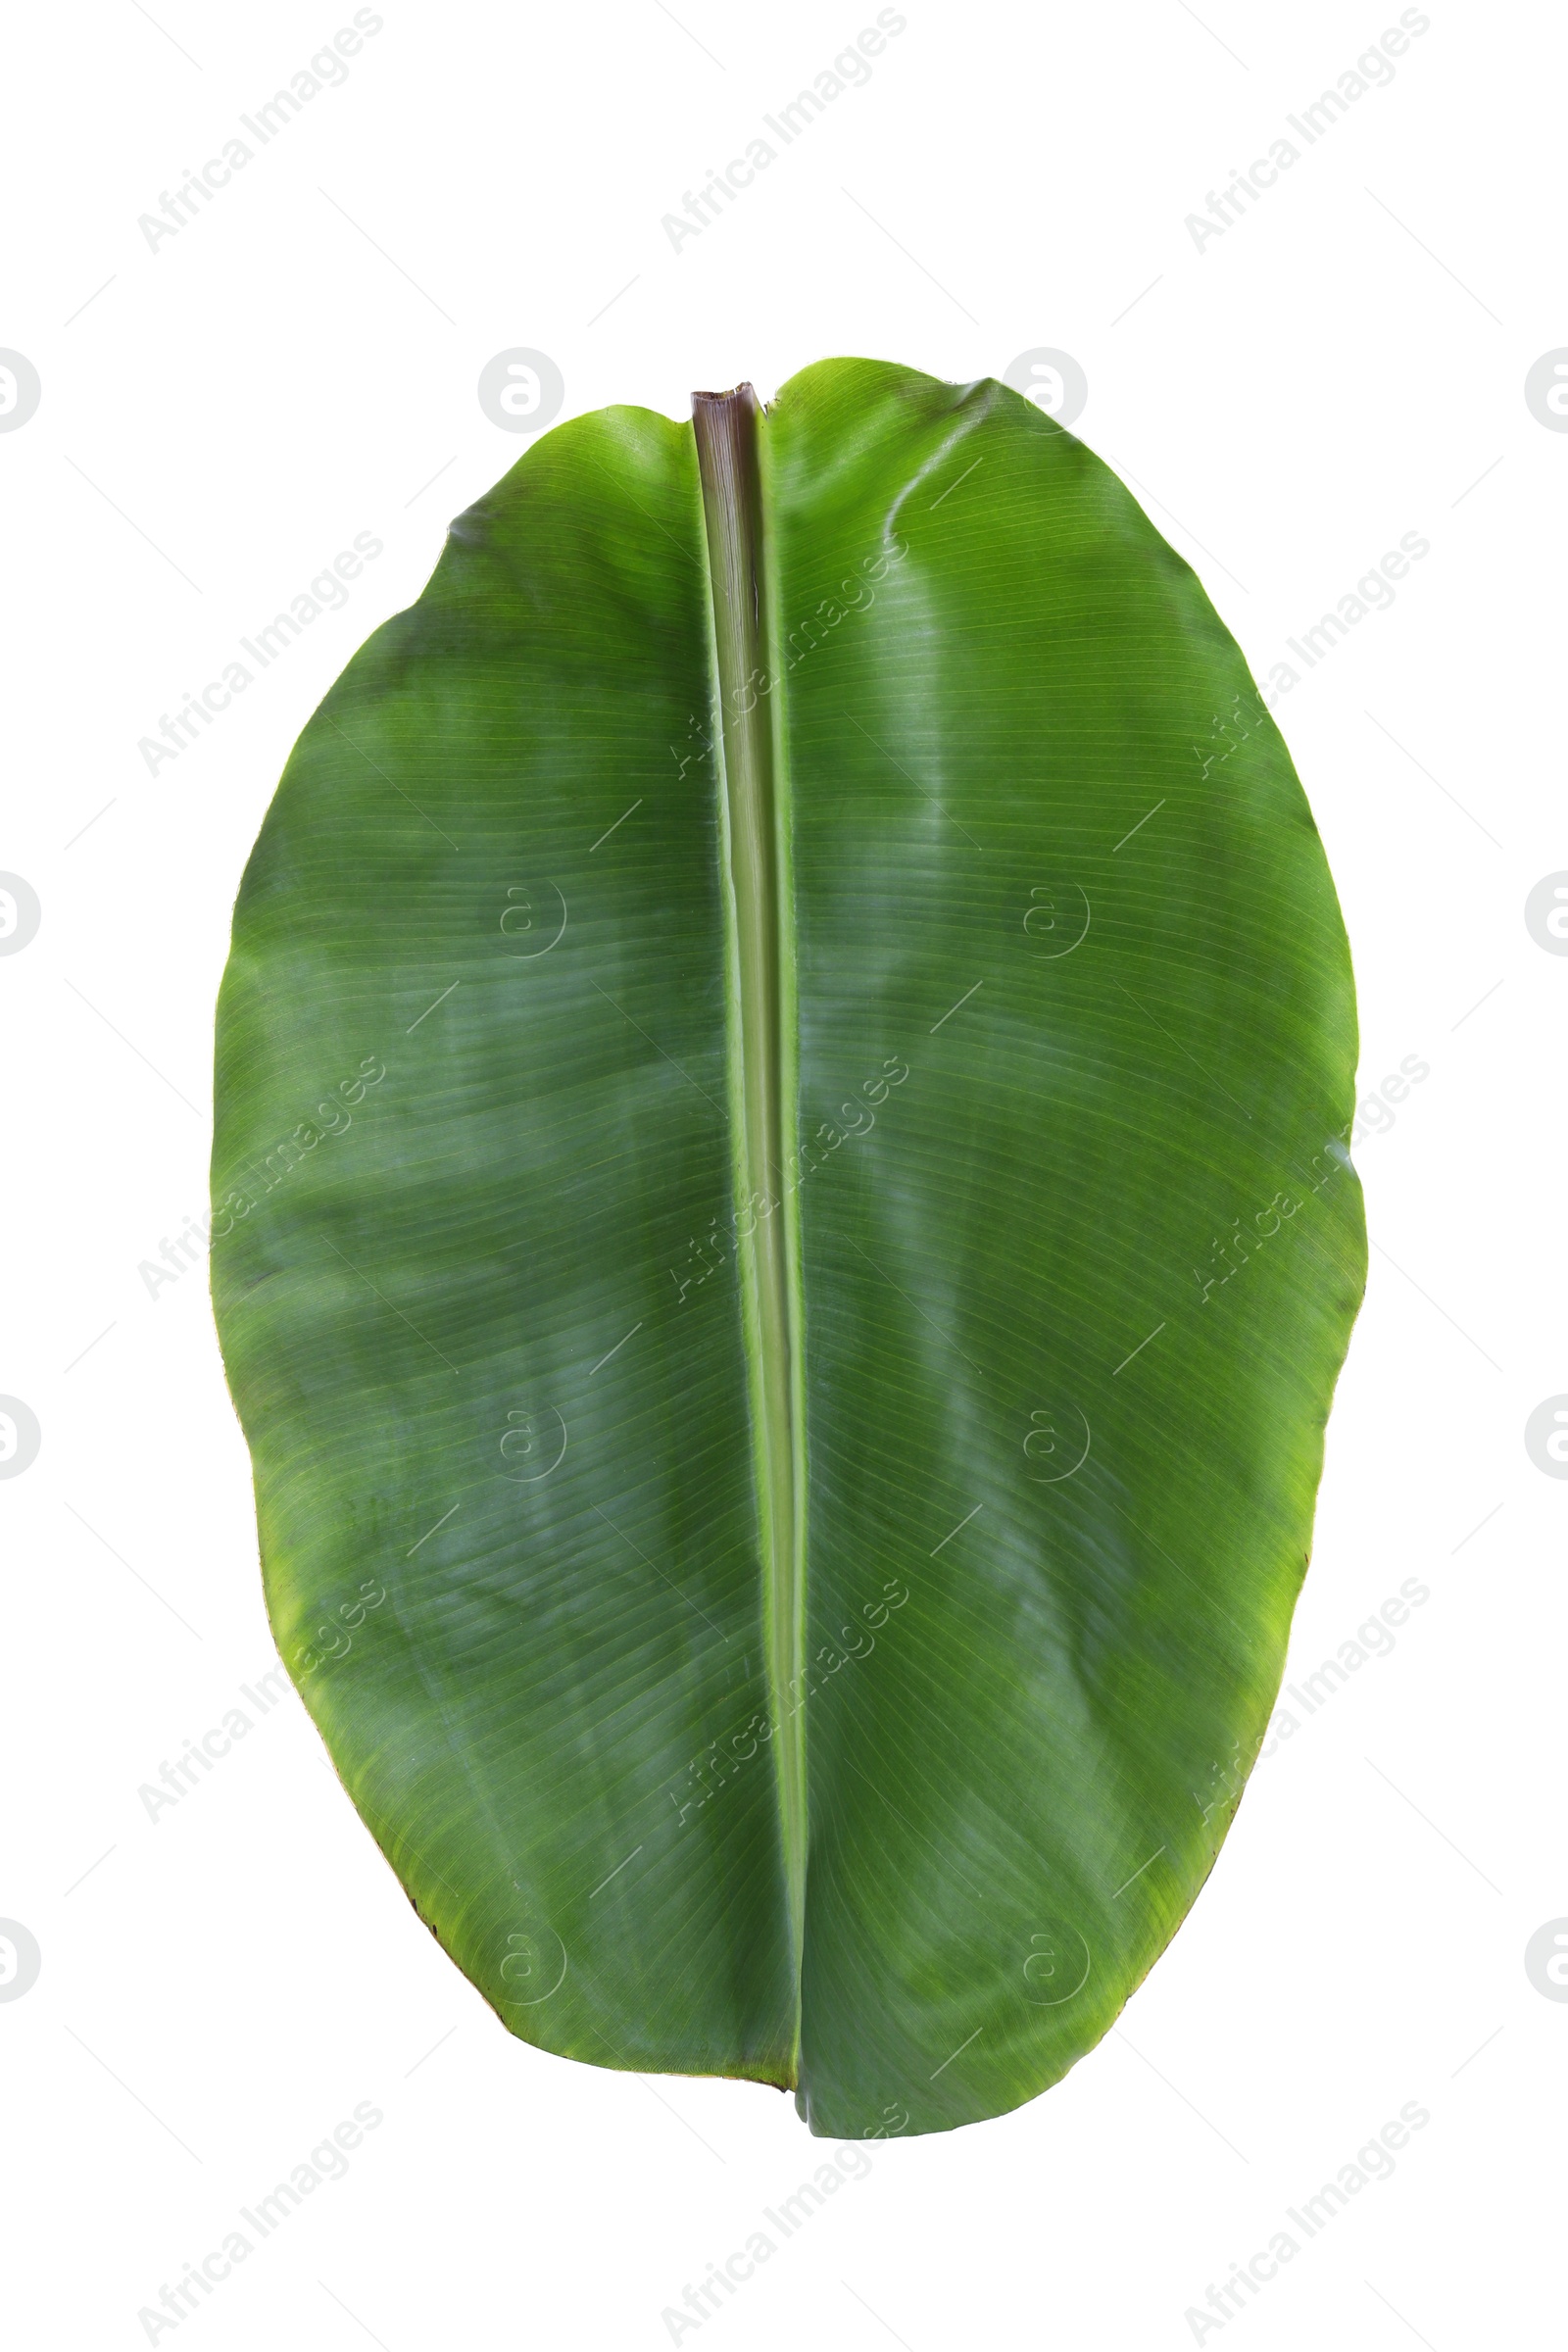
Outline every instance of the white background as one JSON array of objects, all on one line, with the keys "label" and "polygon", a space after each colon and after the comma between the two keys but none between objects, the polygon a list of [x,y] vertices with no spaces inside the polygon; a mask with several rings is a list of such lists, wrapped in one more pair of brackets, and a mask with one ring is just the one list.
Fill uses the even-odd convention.
[{"label": "white background", "polygon": [[[1357,962],[1365,1094],[1412,1055],[1431,1071],[1358,1152],[1375,1244],[1370,1287],[1333,1416],[1317,1536],[1288,1670],[1298,1683],[1409,1577],[1429,1591],[1396,1639],[1263,1760],[1194,1915],[1100,2050],[1019,2114],[952,2134],[888,2144],[687,2344],[1136,2347],[1194,2342],[1193,2308],[1408,2101],[1431,2114],[1397,2160],[1207,2341],[1293,2348],[1522,2345],[1559,2305],[1564,2007],[1526,1978],[1525,1943],[1568,1906],[1560,1797],[1567,1490],[1526,1456],[1526,1416],[1568,1385],[1560,1220],[1562,1007],[1568,964],[1529,936],[1525,895],[1568,860],[1560,739],[1562,489],[1568,442],[1526,408],[1526,369],[1568,338],[1561,220],[1561,18],[1434,0],[1429,31],[1242,220],[1199,249],[1184,221],[1399,18],[1384,0],[1032,8],[908,0],[906,29],[719,221],[674,253],[660,221],[875,18],[866,0],[538,10],[392,0],[351,69],[156,252],[136,223],[352,17],[329,0],[240,11],[191,0],[100,0],[13,27],[3,163],[12,243],[0,335],[39,369],[42,405],[0,444],[8,696],[0,858],[42,901],[37,938],[0,963],[9,1184],[0,1387],[38,1415],[38,1459],[1,1487],[5,1823],[0,1904],[42,1947],[37,1984],[1,2007],[11,2339],[106,2351],[149,2340],[136,2316],[363,2100],[385,2116],[351,2162],[159,2343],[217,2347],[662,2346],[662,2316],[822,2159],[785,2098],[752,2085],[618,2077],[514,2042],[421,1929],[342,1793],[292,1690],[179,1805],[150,1821],[136,1791],[275,1662],[261,1601],[246,1455],[221,1379],[202,1266],[150,1296],[139,1270],[205,1201],[213,1009],[237,878],[291,741],[361,640],[421,590],[448,521],[518,457],[474,397],[483,363],[515,344],[556,359],[571,415],[616,401],[686,415],[691,387],[778,383],[819,356],[868,354],[965,380],[1059,346],[1088,373],[1080,434],[1118,467],[1200,574],[1259,676],[1406,531],[1431,552],[1276,708],[1327,843]],[[352,589],[184,753],[150,775],[137,744],[363,531],[385,545]]]}]

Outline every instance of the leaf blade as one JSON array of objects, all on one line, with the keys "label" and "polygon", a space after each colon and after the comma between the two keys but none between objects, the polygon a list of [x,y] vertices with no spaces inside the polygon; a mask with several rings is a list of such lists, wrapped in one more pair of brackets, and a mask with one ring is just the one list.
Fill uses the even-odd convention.
[{"label": "leaf blade", "polygon": [[[756,1610],[756,1533],[732,1250],[718,1241],[729,1215],[724,957],[709,731],[700,507],[689,432],[634,411],[556,434],[459,524],[431,590],[361,655],[301,741],[246,877],[220,1014],[215,1199],[267,1166],[268,1148],[378,1048],[388,1076],[271,1185],[214,1250],[215,1294],[230,1379],[253,1449],[269,1603],[281,1647],[353,1796],[427,1921],[514,2033],[596,2063],[786,2077],[794,2032],[776,1823],[764,1766],[719,1789],[707,1744],[767,1707]],[[344,1622],[368,1574],[388,1590],[358,1629]],[[639,796],[649,814],[598,839]]]},{"label": "leaf blade", "polygon": [[[811,1716],[812,1876],[803,2019],[803,2098],[815,2131],[867,2131],[889,2105],[942,2130],[1031,2097],[1098,2040],[1206,1878],[1272,1701],[1309,1534],[1326,1408],[1365,1269],[1353,1175],[1311,1191],[1310,1155],[1349,1119],[1355,1045],[1348,956],[1327,867],[1283,746],[1268,723],[1206,780],[1190,747],[1251,682],[1200,587],[1099,461],[1001,386],[953,387],[866,363],[813,368],[783,389],[772,417],[781,588],[790,613],[841,607],[788,676],[804,1122],[858,1097],[890,1054],[910,1066],[870,1131],[828,1151],[801,1195],[808,1337],[811,1651],[836,1642],[890,1575],[910,1590],[865,1661],[828,1669]],[[1248,1263],[1203,1306],[1191,1278],[1225,1212],[1254,1220]],[[872,583],[865,564],[897,532],[909,552]],[[1162,818],[1118,850],[1139,814],[1163,797]],[[1301,1200],[1291,1220],[1266,1206],[1283,1187]]]},{"label": "leaf blade", "polygon": [[[1328,1403],[1365,1274],[1357,1187],[1327,1144],[1348,1123],[1356,1038],[1348,956],[1323,855],[1289,760],[1202,590],[1104,467],[1011,394],[836,361],[786,385],[762,432],[763,527],[782,885],[780,1100],[799,1092],[802,1484],[808,1690],[792,1716],[764,1663],[764,1567],[736,1224],[736,1031],[701,494],[690,431],[619,410],[552,433],[465,518],[426,596],[361,654],[302,739],[245,879],[220,1016],[214,1284],[226,1365],[253,1450],[269,1608],[345,1784],[426,1920],[515,2034],[593,2062],[794,2082],[812,2130],[844,2135],[952,2128],[1033,2096],[1095,2042],[1182,1919],[1212,1862],[1272,1700],[1307,1544]],[[774,1765],[782,1731],[807,1741],[808,1856],[800,1985]]]}]

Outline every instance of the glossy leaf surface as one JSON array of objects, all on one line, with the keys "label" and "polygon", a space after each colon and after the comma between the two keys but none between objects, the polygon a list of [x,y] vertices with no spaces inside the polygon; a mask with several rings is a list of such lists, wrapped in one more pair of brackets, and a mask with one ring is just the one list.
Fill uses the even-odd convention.
[{"label": "glossy leaf surface", "polygon": [[243,881],[220,1012],[213,1271],[225,1363],[253,1454],[267,1598],[279,1643],[351,1795],[427,1922],[514,2033],[573,2059],[792,2084],[813,2130],[840,2136],[939,2130],[1004,2111],[1049,2085],[1101,2036],[1175,1930],[1211,1866],[1269,1715],[1307,1552],[1327,1410],[1365,1275],[1358,1185],[1344,1155],[1357,1046],[1348,955],[1321,846],[1283,744],[1200,585],[1102,464],[1015,394],[860,361],[810,368],[736,439],[750,475],[700,467],[692,426],[619,408],[557,428],[458,522],[428,590],[358,655],[297,746]]}]

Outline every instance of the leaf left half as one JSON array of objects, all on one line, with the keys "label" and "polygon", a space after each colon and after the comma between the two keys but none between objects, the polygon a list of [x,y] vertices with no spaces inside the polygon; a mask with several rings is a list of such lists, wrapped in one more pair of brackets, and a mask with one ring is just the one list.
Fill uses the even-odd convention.
[{"label": "leaf left half", "polygon": [[423,1918],[514,2034],[595,2064],[792,2081],[797,2029],[760,1616],[758,1539],[733,1211],[726,932],[701,495],[691,430],[645,411],[615,408],[556,430],[461,518],[421,601],[376,633],[324,701],[295,750],[244,877],[219,1012],[213,1287],[228,1377],[252,1452],[267,1600],[279,1646],[351,1794]]}]

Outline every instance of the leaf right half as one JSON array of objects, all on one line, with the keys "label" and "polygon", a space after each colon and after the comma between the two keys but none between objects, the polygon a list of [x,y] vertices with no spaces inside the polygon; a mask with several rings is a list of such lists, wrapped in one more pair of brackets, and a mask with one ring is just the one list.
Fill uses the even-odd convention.
[{"label": "leaf right half", "polygon": [[[761,433],[780,815],[792,927],[801,1158],[798,1283],[804,1412],[808,1823],[798,2097],[814,2131],[848,2135],[946,2129],[1010,2108],[1054,2081],[1102,2035],[1175,1931],[1209,1872],[1265,1731],[1307,1561],[1327,1413],[1366,1277],[1360,1188],[1345,1152],[1358,1047],[1348,950],[1323,849],[1284,744],[1203,589],[1102,463],[999,384],[956,387],[875,363],[827,362],[784,387]],[[884,1609],[874,1655],[854,1655]]]}]

